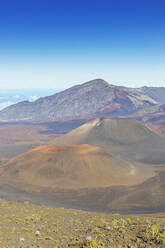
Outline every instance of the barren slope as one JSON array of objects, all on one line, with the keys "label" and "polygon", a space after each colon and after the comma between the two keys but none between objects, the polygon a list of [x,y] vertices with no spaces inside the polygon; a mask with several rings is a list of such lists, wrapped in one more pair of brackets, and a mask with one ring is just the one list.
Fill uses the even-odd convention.
[{"label": "barren slope", "polygon": [[165,149],[165,138],[156,133],[148,128],[143,124],[138,121],[132,119],[118,118],[99,118],[87,123],[67,134],[55,139],[54,143],[58,145],[63,145],[84,144],[82,143],[90,144],[98,146],[102,148],[108,152],[113,152],[117,155],[125,159],[134,161],[138,161],[151,164],[165,164],[165,159],[164,155]]},{"label": "barren slope", "polygon": [[126,216],[116,214],[94,213],[69,209],[64,209],[33,205],[29,203],[24,204],[16,202],[11,202],[0,200],[0,213],[1,217],[0,226],[1,231],[0,240],[1,247],[8,248],[28,248],[33,247],[52,248],[59,247],[64,248],[68,247],[73,248],[87,248],[91,247],[100,248],[105,248],[109,247],[118,248],[120,247],[125,248],[129,247],[138,248],[150,247],[151,248],[165,248],[165,232],[164,228],[165,224],[165,215],[160,215],[155,217],[147,216]]},{"label": "barren slope", "polygon": [[76,143],[74,144],[93,143],[98,144],[98,143],[102,144],[104,143],[108,145],[120,145],[127,146],[131,144],[131,145],[140,141],[142,141],[152,135],[152,133],[149,129],[139,122],[135,120],[131,119],[117,118],[98,118],[85,124],[69,133],[58,138],[54,140],[60,144],[71,144]]},{"label": "barren slope", "polygon": [[152,172],[148,173],[143,169],[134,169],[131,165],[113,157],[99,148],[91,145],[81,145],[77,146],[44,146],[38,147],[9,161],[2,173],[3,178],[7,178],[7,180],[12,181],[35,185],[43,187],[58,188],[76,188],[99,187],[114,185],[133,185],[143,181],[152,175]]},{"label": "barren slope", "polygon": [[[165,208],[164,193],[164,175],[165,161],[164,157],[165,147],[165,139],[136,120],[126,119],[105,119],[101,118],[90,122],[81,126],[68,134],[55,139],[56,146],[40,146],[30,151],[11,160],[5,168],[1,169],[0,183],[1,189],[7,190],[12,197],[14,189],[14,195],[22,198],[24,195],[34,199],[39,199],[44,203],[55,205],[60,204],[63,206],[94,210],[111,210],[115,209],[135,211],[161,211]],[[162,172],[155,175],[156,171],[160,171],[160,167]],[[136,162],[134,160],[143,162],[142,163]],[[113,150],[113,155],[110,154]]]},{"label": "barren slope", "polygon": [[136,89],[132,89],[108,84],[107,82],[101,79],[97,79],[88,82],[81,85],[77,85],[61,92],[48,97],[41,98],[33,102],[24,101],[6,108],[0,112],[0,121],[6,121],[13,122],[11,121],[36,122],[55,121],[59,121],[81,119],[89,119],[98,117],[103,116],[117,116],[121,115],[125,116],[133,113],[140,109],[149,106],[153,106],[157,104],[155,100]]}]

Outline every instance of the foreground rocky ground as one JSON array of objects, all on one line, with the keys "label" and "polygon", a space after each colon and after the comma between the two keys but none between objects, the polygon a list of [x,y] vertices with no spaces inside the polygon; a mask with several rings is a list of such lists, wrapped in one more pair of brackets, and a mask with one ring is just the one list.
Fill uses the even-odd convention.
[{"label": "foreground rocky ground", "polygon": [[113,248],[160,247],[165,247],[165,216],[154,217],[148,216],[122,216],[118,214],[109,214],[91,213],[83,211],[67,209],[58,209],[50,207],[36,206],[28,203],[17,203],[0,200],[0,248],[56,248],[75,247],[104,248],[102,247]]}]

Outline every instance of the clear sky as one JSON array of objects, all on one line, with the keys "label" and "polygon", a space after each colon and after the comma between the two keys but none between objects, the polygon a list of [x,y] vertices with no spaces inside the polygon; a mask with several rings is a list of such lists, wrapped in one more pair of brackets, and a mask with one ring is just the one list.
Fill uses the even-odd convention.
[{"label": "clear sky", "polygon": [[102,78],[106,80],[110,83],[130,86],[153,85],[158,86],[165,85],[165,0],[53,0],[6,0],[0,2],[0,88],[57,88],[62,89],[96,78]]}]

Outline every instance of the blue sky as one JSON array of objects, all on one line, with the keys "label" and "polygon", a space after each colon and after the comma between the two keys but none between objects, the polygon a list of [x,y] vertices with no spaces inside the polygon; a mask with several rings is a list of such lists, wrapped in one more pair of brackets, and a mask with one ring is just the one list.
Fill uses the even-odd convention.
[{"label": "blue sky", "polygon": [[146,85],[165,86],[165,0],[159,0],[64,0],[6,0],[0,2],[0,88],[53,88],[62,89],[96,78],[103,78],[109,82],[115,84],[135,87]]}]

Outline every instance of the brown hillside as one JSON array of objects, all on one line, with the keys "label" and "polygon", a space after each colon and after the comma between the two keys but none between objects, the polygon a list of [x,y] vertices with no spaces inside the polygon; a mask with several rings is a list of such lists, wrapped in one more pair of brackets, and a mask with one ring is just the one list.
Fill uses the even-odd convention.
[{"label": "brown hillside", "polygon": [[53,144],[60,145],[67,145],[84,144],[82,143],[89,144],[99,146],[107,152],[114,153],[124,159],[128,160],[141,162],[151,164],[165,164],[164,151],[165,153],[165,138],[153,131],[137,120],[121,118],[99,118],[95,120],[87,123],[67,134],[55,139]]},{"label": "brown hillside", "polygon": [[150,136],[152,133],[149,129],[139,122],[135,120],[131,119],[119,118],[99,118],[85,124],[81,126],[69,133],[61,137],[56,139],[56,142],[60,144],[69,144],[76,143],[74,144],[91,143],[100,143],[101,145],[101,142],[108,143],[108,145],[114,145],[116,144],[127,145],[139,142]]},{"label": "brown hillside", "polygon": [[46,125],[42,124],[36,124],[38,125],[32,124],[27,125],[25,124],[15,123],[11,124],[1,124],[0,127],[0,144],[23,144],[42,143],[50,142],[53,138],[57,137],[57,135],[56,134],[52,134],[50,135],[46,133],[47,129]]},{"label": "brown hillside", "polygon": [[101,149],[97,147],[89,145],[78,145],[76,146],[41,146],[34,149],[9,161],[2,173],[3,177],[10,181],[20,182],[24,184],[30,184],[43,187],[58,188],[76,188],[99,187],[114,185],[133,185],[143,181],[147,178],[151,176],[152,172],[149,173],[144,170],[135,168],[132,164],[127,163],[115,158]]}]

